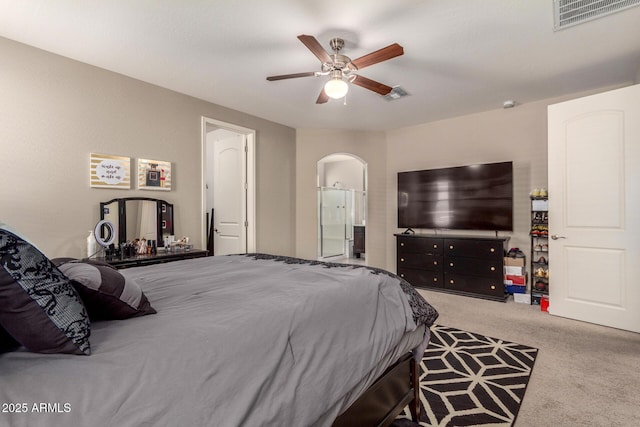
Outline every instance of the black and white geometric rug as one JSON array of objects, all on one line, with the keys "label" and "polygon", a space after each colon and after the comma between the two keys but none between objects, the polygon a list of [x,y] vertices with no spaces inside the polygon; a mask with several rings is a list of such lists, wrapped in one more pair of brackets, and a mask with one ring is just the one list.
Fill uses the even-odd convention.
[{"label": "black and white geometric rug", "polygon": [[[531,347],[435,324],[432,328],[431,340],[422,360],[420,385],[422,394],[422,414],[419,426],[512,426],[518,413],[534,365],[538,350]],[[397,427],[414,426],[419,425],[409,421],[410,415],[406,408],[393,425]]]}]

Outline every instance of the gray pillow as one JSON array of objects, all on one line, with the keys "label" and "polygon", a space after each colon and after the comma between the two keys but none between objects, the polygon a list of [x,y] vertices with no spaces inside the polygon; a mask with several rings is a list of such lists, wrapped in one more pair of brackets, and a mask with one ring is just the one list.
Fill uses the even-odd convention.
[{"label": "gray pillow", "polygon": [[79,295],[66,277],[47,257],[31,244],[13,232],[0,227],[0,325],[19,343],[31,351],[43,353],[64,353],[86,355],[90,355],[90,327],[89,318]]},{"label": "gray pillow", "polygon": [[133,279],[125,278],[119,271],[109,264],[92,260],[77,260],[60,258],[52,260],[64,274],[69,278],[81,297],[92,321],[99,320],[124,319],[157,313],[139,286]]}]

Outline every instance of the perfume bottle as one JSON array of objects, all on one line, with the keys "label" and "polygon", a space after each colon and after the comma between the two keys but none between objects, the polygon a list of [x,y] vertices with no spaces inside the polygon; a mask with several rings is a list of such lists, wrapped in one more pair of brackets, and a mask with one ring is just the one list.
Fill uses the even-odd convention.
[{"label": "perfume bottle", "polygon": [[158,164],[149,163],[150,169],[146,173],[146,186],[157,187],[161,187],[161,172],[157,168]]}]

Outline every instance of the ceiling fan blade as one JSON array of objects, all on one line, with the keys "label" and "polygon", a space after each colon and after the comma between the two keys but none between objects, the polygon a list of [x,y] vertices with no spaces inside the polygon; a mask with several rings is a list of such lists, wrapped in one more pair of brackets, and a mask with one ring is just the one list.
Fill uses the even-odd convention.
[{"label": "ceiling fan blade", "polygon": [[354,84],[375,92],[381,95],[386,95],[392,91],[392,87],[383,84],[362,76],[358,74],[352,82]]},{"label": "ceiling fan blade", "polygon": [[404,52],[403,47],[396,43],[395,43],[386,47],[370,53],[352,61],[352,64],[356,66],[357,70],[392,58],[403,55]]},{"label": "ceiling fan blade", "polygon": [[308,35],[298,35],[298,39],[323,63],[331,63],[333,62],[331,58],[325,49],[320,44],[315,37]]},{"label": "ceiling fan blade", "polygon": [[316,104],[323,104],[328,102],[329,98],[324,89],[325,88],[323,88],[317,99]]},{"label": "ceiling fan blade", "polygon": [[317,72],[303,72],[301,73],[297,73],[282,75],[272,76],[265,78],[269,81],[273,81],[287,79],[303,77],[315,76]]}]

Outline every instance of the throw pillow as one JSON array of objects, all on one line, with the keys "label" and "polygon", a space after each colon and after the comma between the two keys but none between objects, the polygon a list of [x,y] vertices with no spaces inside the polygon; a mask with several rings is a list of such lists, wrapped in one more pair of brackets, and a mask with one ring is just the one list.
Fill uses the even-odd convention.
[{"label": "throw pillow", "polygon": [[156,311],[152,306],[138,284],[132,279],[125,278],[119,271],[109,264],[92,260],[72,260],[63,258],[54,260],[60,270],[70,279],[83,300],[92,321],[97,320],[126,319],[156,313]]},{"label": "throw pillow", "polygon": [[33,352],[48,353],[90,354],[90,327],[89,318],[80,297],[64,274],[43,254],[36,248],[18,235],[0,227],[0,325],[18,342]]}]

